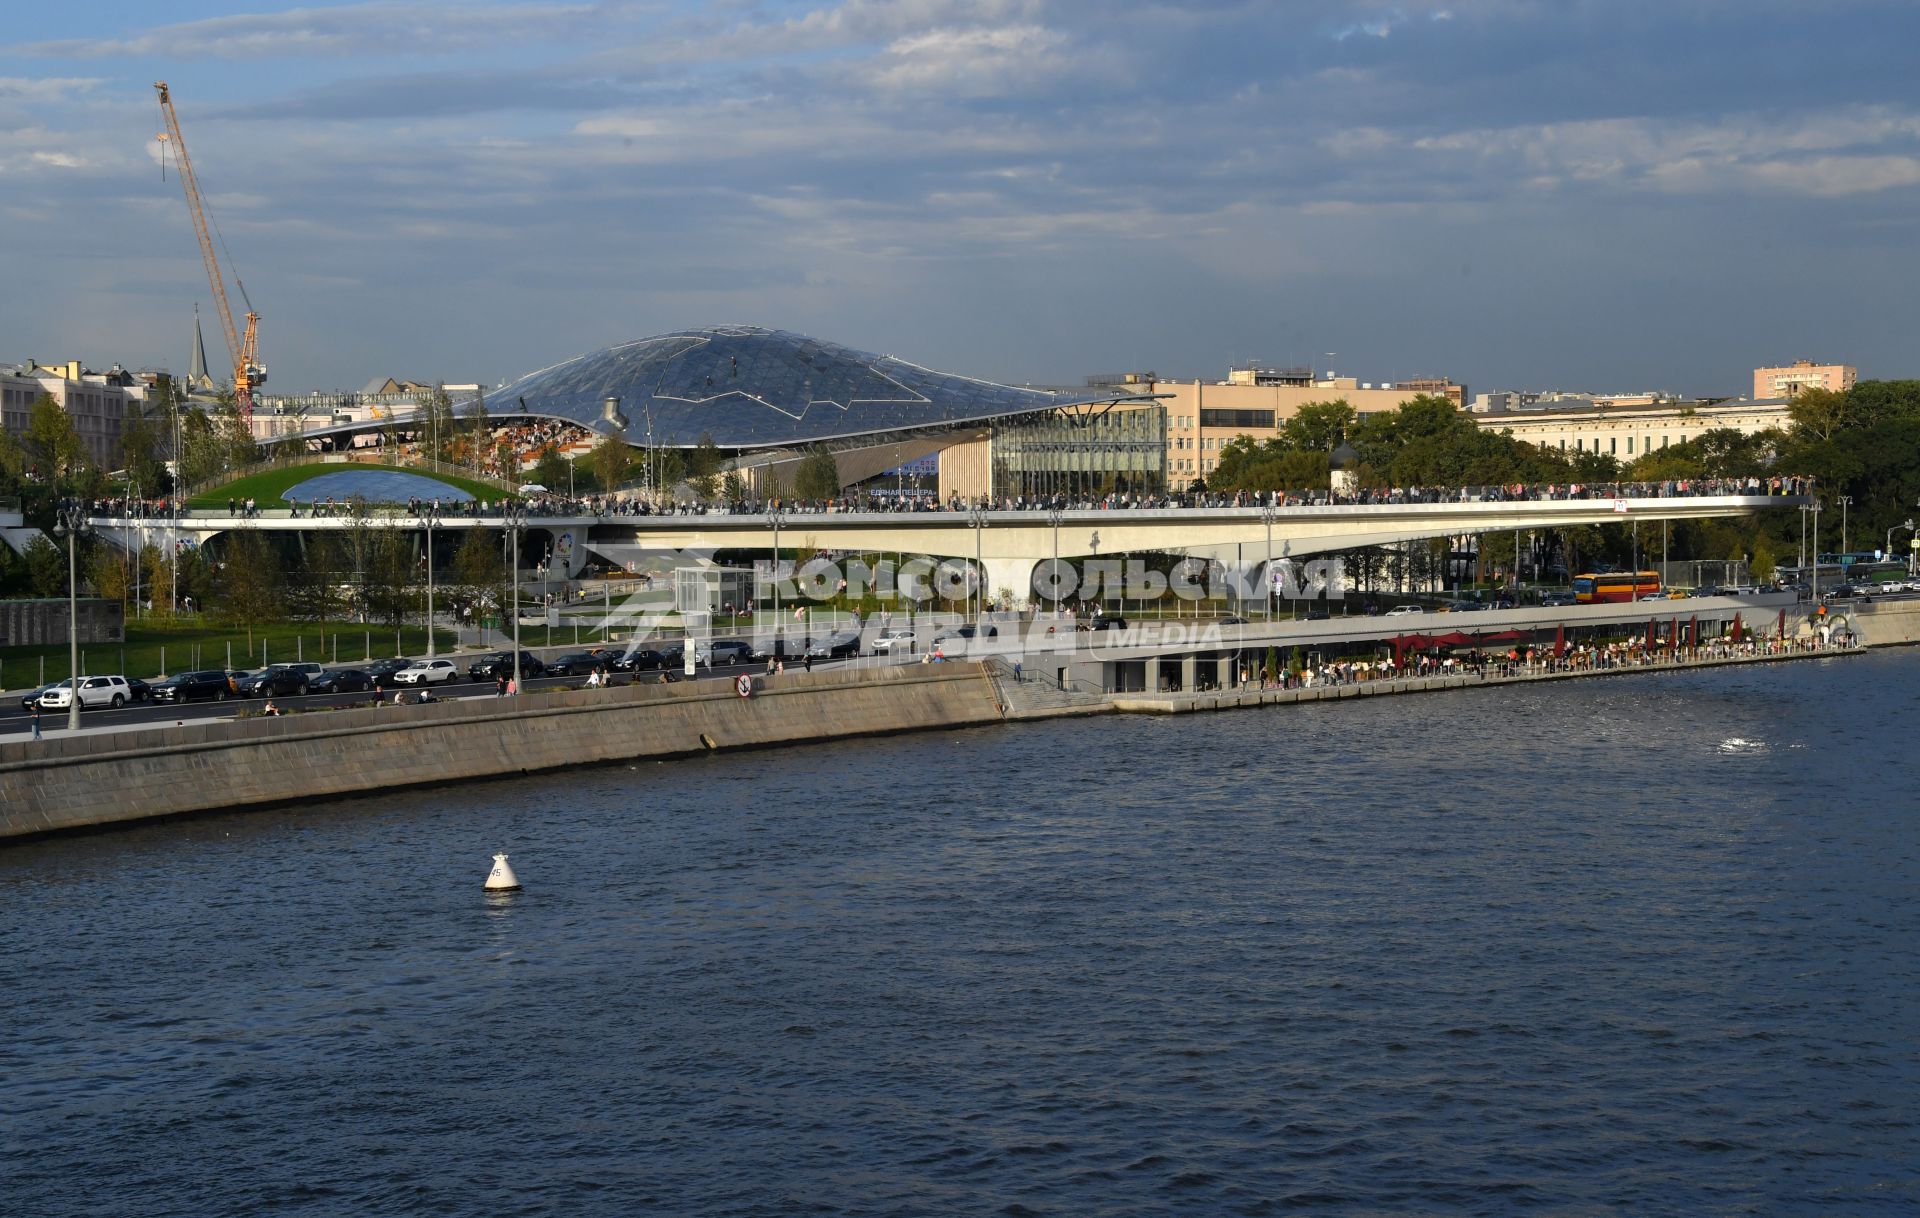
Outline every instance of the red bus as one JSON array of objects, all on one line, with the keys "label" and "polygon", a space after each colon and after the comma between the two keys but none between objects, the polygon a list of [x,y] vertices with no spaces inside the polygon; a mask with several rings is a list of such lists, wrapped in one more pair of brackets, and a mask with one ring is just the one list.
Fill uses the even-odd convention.
[{"label": "red bus", "polygon": [[1651,595],[1661,595],[1662,589],[1658,572],[1642,571],[1637,573],[1621,572],[1598,574],[1593,573],[1578,575],[1572,583],[1576,603],[1630,603]]}]

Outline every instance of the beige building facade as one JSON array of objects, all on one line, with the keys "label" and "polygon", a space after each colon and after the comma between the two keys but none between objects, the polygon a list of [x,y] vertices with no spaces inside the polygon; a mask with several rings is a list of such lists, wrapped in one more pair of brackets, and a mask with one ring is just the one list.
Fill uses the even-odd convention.
[{"label": "beige building facade", "polygon": [[91,460],[102,469],[116,469],[121,464],[120,443],[124,423],[130,408],[145,399],[148,387],[135,376],[116,367],[104,373],[88,372],[78,360],[50,367],[30,360],[26,365],[0,368],[0,425],[9,434],[24,439],[33,402],[46,395],[69,414]]},{"label": "beige building facade", "polygon": [[1308,404],[1345,400],[1360,417],[1393,410],[1422,393],[1446,397],[1460,405],[1466,387],[1441,379],[1377,385],[1343,377],[1318,379],[1301,383],[1228,383],[1196,381],[1164,381],[1153,384],[1150,391],[1160,395],[1168,417],[1167,479],[1172,488],[1183,489],[1194,480],[1208,478],[1217,467],[1222,449],[1242,435],[1261,442],[1276,437],[1284,424]]},{"label": "beige building facade", "polygon": [[1481,428],[1504,433],[1529,444],[1571,452],[1595,452],[1615,457],[1623,463],[1678,443],[1693,440],[1709,430],[1729,429],[1748,434],[1789,427],[1788,403],[1778,400],[1731,400],[1712,403],[1677,401],[1621,401],[1559,409],[1495,410],[1468,415]]},{"label": "beige building facade", "polygon": [[1753,375],[1752,399],[1756,401],[1789,398],[1803,389],[1814,388],[1843,392],[1852,388],[1857,381],[1857,368],[1846,365],[1817,365],[1805,359],[1786,366],[1755,368]]}]

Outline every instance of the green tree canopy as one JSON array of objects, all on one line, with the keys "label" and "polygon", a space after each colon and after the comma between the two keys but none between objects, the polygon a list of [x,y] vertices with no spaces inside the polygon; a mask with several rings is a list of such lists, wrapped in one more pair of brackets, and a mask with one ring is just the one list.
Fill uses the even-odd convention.
[{"label": "green tree canopy", "polygon": [[839,495],[842,486],[837,463],[832,453],[822,448],[815,448],[807,453],[797,464],[794,476],[795,495],[805,499],[830,499]]}]

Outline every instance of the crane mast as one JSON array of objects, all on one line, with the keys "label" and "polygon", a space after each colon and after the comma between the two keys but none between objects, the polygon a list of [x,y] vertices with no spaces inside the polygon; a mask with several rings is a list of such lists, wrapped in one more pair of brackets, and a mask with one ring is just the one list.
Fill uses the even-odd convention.
[{"label": "crane mast", "polygon": [[243,337],[236,329],[202,198],[166,81],[154,83],[167,130],[158,137],[163,144],[170,144],[203,256],[219,320],[233,365],[234,392],[242,420],[251,423],[254,387],[267,379],[266,367],[257,360],[257,315],[248,303]]}]

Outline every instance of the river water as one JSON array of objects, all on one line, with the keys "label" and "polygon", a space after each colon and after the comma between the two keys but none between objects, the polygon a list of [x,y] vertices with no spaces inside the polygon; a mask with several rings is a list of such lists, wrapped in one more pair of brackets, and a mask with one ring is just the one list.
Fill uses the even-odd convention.
[{"label": "river water", "polygon": [[[9,1214],[475,1214],[1887,1214],[1919,1213],[1920,850],[1916,849],[1920,651],[1856,658],[1188,716],[1032,724],[644,765],[163,824],[0,849],[0,973],[8,1025],[0,1046],[0,1211]],[[526,892],[488,899],[479,888],[497,848],[510,850]]]}]

